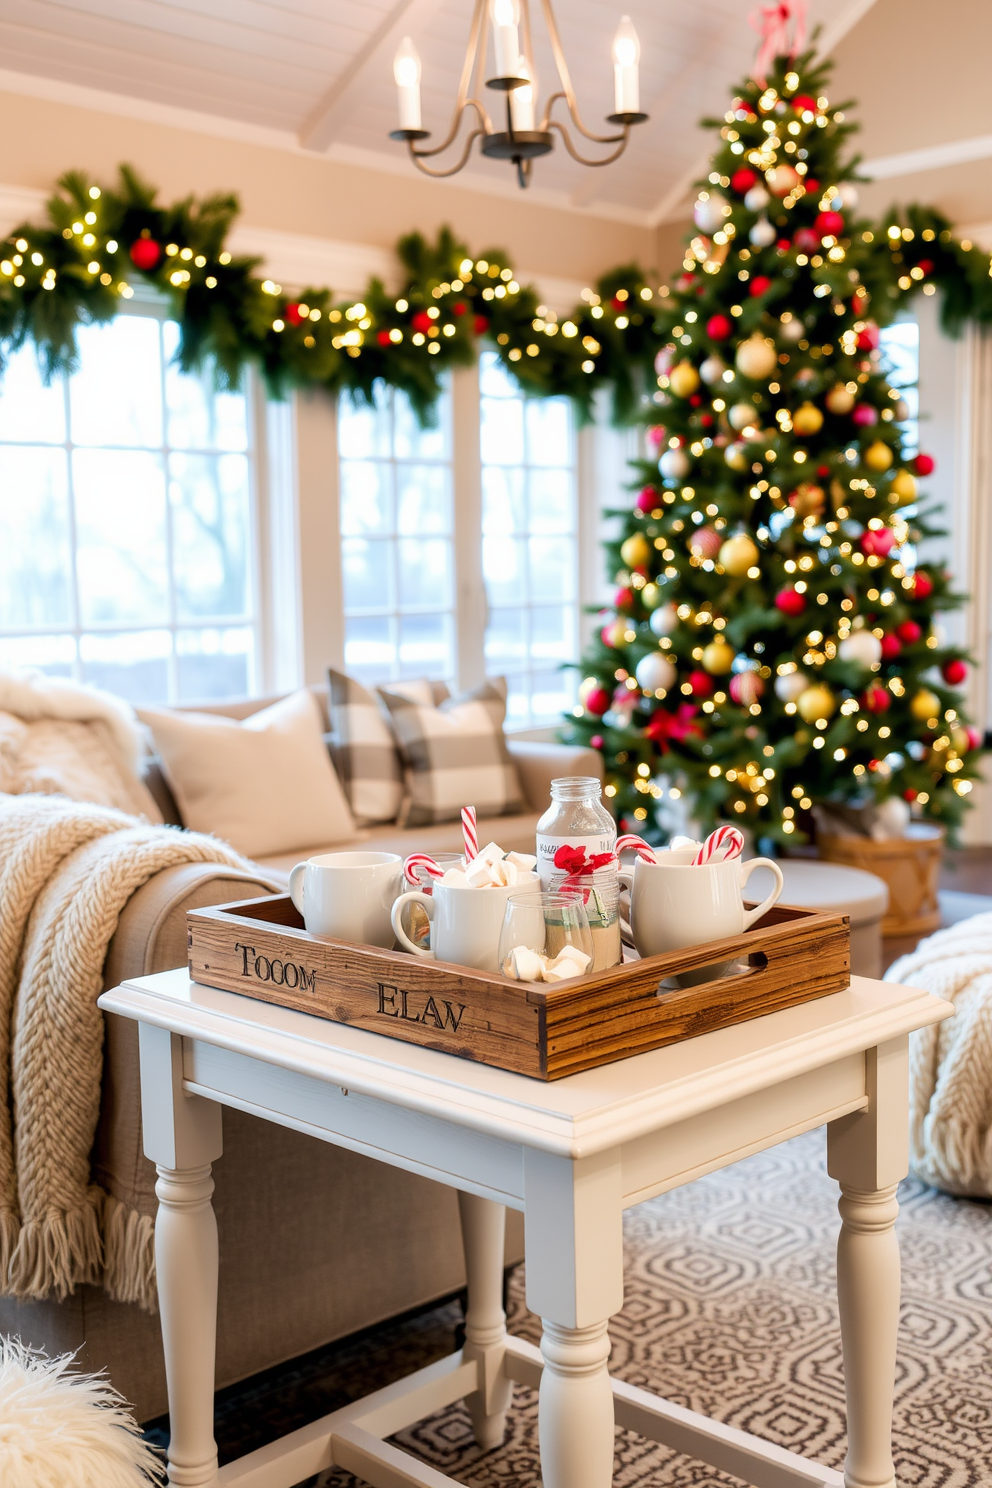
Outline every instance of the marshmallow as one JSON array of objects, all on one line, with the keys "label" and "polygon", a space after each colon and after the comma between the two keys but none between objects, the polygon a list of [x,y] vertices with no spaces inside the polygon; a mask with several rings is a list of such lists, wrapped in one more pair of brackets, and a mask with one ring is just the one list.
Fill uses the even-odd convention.
[{"label": "marshmallow", "polygon": [[535,869],[537,860],[536,856],[512,851],[506,855],[505,861],[512,864],[518,871],[521,874],[533,871]]},{"label": "marshmallow", "polygon": [[479,851],[474,861],[482,861],[492,864],[499,862],[503,859],[504,855],[503,851],[495,842],[491,841]]},{"label": "marshmallow", "polygon": [[463,886],[465,885],[466,876],[464,871],[457,867],[450,867],[444,874],[440,882],[446,885]]},{"label": "marshmallow", "polygon": [[470,862],[464,873],[464,882],[467,887],[485,887],[497,885],[500,881],[495,866],[480,856]]},{"label": "marshmallow", "polygon": [[552,966],[557,966],[566,961],[572,961],[578,969],[578,974],[584,972],[592,958],[578,947],[571,944],[565,944],[551,963]]},{"label": "marshmallow", "polygon": [[543,979],[544,965],[544,957],[524,946],[515,946],[505,958],[503,969],[505,974],[518,980],[537,982]]}]

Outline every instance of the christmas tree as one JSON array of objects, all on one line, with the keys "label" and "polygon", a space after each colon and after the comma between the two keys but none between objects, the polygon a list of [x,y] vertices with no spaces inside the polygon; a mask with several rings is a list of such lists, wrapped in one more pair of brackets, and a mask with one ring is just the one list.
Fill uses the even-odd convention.
[{"label": "christmas tree", "polygon": [[[943,569],[918,559],[918,544],[939,535],[917,485],[934,467],[927,455],[905,456],[907,406],[886,380],[878,326],[892,315],[892,298],[877,278],[878,238],[901,233],[857,218],[856,160],[846,158],[853,125],[825,96],[828,68],[809,53],[780,57],[765,77],[742,84],[723,120],[705,120],[721,137],[695,205],[695,226],[677,285],[661,291],[655,328],[667,341],[656,362],[658,423],[648,431],[651,457],[637,464],[639,492],[607,554],[617,596],[587,657],[569,737],[602,750],[612,804],[628,829],[659,835],[660,776],[675,782],[702,828],[727,819],[783,844],[806,840],[815,804],[847,810],[898,800],[954,831],[977,771],[979,736],[967,723],[956,688],[966,677],[966,653],[943,643],[934,616],[961,603]],[[928,228],[921,231],[912,273],[914,284],[928,273]]]}]

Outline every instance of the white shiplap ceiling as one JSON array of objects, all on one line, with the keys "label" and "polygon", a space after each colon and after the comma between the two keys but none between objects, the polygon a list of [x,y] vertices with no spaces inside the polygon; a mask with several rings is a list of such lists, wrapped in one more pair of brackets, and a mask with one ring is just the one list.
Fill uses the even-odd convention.
[{"label": "white shiplap ceiling", "polygon": [[[0,0],[0,62],[5,74],[98,90],[113,99],[194,111],[258,136],[262,130],[287,144],[391,170],[402,169],[402,147],[388,140],[396,109],[390,62],[399,37],[410,32],[423,56],[424,123],[439,137],[447,124],[468,34],[472,0],[75,0]],[[642,105],[652,117],[636,130],[626,155],[605,170],[589,170],[571,160],[562,148],[535,165],[535,196],[634,221],[658,221],[677,211],[706,145],[696,126],[700,114],[724,109],[728,83],[748,70],[757,41],[748,24],[751,0],[557,0],[559,27],[586,123],[596,130],[613,105],[610,43],[622,9],[630,12],[640,35]],[[809,0],[810,24],[822,21],[828,49],[868,10],[873,0]],[[493,190],[508,189],[510,167],[478,158],[455,180]],[[535,13],[535,49],[543,93],[554,73],[543,25]]]}]

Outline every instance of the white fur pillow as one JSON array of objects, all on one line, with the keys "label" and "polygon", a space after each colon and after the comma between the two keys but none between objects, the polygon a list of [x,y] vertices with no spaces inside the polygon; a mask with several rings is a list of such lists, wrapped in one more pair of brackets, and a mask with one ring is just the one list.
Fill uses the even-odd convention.
[{"label": "white fur pillow", "polygon": [[138,716],[149,727],[186,828],[220,837],[245,855],[257,858],[352,840],[358,832],[322,736],[322,719],[317,701],[309,690],[303,689],[240,722],[217,715],[161,709],[139,709]]}]

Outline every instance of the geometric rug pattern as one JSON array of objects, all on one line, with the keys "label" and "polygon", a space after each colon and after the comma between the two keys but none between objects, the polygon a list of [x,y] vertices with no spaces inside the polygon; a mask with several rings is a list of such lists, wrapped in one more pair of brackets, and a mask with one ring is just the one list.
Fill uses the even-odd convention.
[{"label": "geometric rug pattern", "polygon": [[[845,1449],[843,1376],[835,1290],[835,1250],[839,1224],[836,1186],[825,1171],[825,1134],[818,1130],[640,1205],[625,1215],[625,1306],[611,1322],[612,1374],[834,1468],[842,1468]],[[911,1179],[900,1188],[903,1289],[894,1433],[899,1488],[992,1488],[992,1205],[945,1196]],[[455,1406],[397,1436],[396,1441],[442,1471],[477,1488],[539,1488],[536,1393],[518,1388],[505,1444],[485,1455],[474,1446],[464,1406]],[[633,1435],[617,1431],[614,1488],[729,1488],[738,1481]],[[509,1331],[539,1343],[540,1323],[525,1307],[523,1267],[511,1278]],[[351,1488],[356,1479],[334,1468],[312,1481],[322,1488]]]}]

